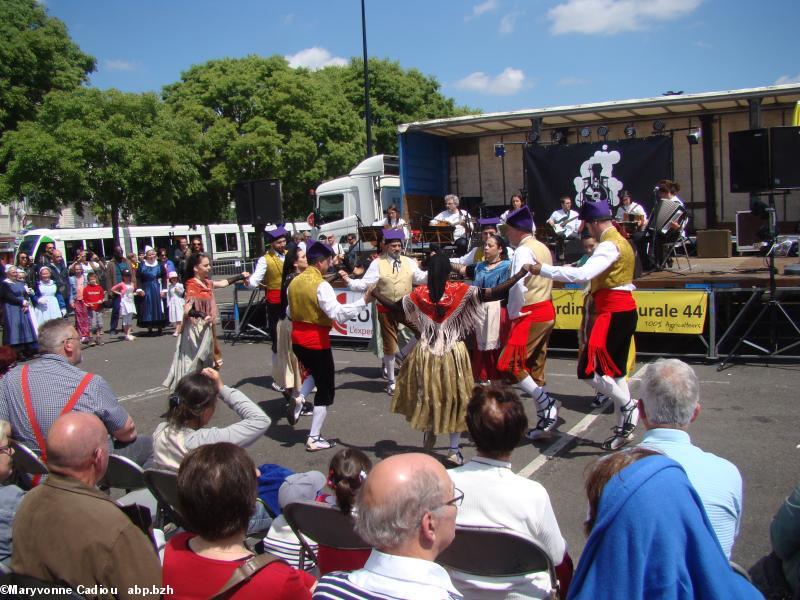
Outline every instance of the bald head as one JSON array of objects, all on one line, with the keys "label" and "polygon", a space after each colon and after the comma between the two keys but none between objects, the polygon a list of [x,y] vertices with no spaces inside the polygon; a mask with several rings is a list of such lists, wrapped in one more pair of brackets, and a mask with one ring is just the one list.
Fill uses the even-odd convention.
[{"label": "bald head", "polygon": [[82,475],[102,470],[97,479],[101,478],[105,470],[105,463],[101,469],[96,463],[99,454],[107,456],[108,432],[99,418],[92,414],[80,412],[71,412],[60,417],[54,422],[47,435],[46,445],[48,467],[54,472],[72,475]]},{"label": "bald head", "polygon": [[378,463],[371,471],[360,491],[357,501],[357,530],[364,540],[374,547],[383,550],[392,549],[414,541],[418,536],[424,513],[440,511],[452,497],[453,485],[443,466],[429,455],[410,453],[392,456]]}]

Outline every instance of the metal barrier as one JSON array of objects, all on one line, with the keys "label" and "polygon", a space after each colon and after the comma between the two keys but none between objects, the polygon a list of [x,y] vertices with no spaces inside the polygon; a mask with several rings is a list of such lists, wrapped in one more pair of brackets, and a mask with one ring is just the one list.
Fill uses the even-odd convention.
[{"label": "metal barrier", "polygon": [[244,261],[241,259],[223,259],[213,261],[212,276],[227,277],[237,275],[243,271],[252,272],[254,262],[251,260]]}]

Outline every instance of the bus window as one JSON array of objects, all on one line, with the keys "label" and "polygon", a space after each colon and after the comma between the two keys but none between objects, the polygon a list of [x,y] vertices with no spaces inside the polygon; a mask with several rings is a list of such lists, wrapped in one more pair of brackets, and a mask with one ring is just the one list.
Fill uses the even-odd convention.
[{"label": "bus window", "polygon": [[244,235],[246,235],[247,241],[248,255],[247,253],[248,258],[256,258],[256,234],[254,233],[248,232]]},{"label": "bus window", "polygon": [[83,240],[64,240],[65,254],[64,258],[67,263],[70,264],[76,260],[77,256],[77,252],[79,249],[83,249]]},{"label": "bus window", "polygon": [[153,242],[153,238],[150,236],[146,236],[144,237],[136,237],[135,240],[137,249],[137,253],[144,253],[146,246],[154,247]]},{"label": "bus window", "polygon": [[85,248],[91,253],[95,253],[101,258],[105,258],[104,250],[103,246],[102,239],[86,239],[85,242]]},{"label": "bus window", "polygon": [[[23,252],[36,260],[44,253],[44,242],[37,247],[40,237],[39,235],[26,235],[23,239],[18,248],[17,253]],[[34,256],[34,250],[36,253]]]},{"label": "bus window", "polygon": [[168,256],[172,255],[171,247],[172,249],[172,239],[168,236],[157,236],[153,238],[155,242],[153,246],[157,251],[160,248],[165,248],[168,252]]},{"label": "bus window", "polygon": [[215,252],[233,252],[238,251],[238,235],[234,232],[232,233],[218,233],[214,234],[215,248]]}]

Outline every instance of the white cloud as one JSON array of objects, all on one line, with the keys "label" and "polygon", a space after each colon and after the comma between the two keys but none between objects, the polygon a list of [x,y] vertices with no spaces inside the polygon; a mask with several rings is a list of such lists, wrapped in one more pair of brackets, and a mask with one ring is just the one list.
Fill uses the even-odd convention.
[{"label": "white cloud", "polygon": [[486,1],[477,5],[473,6],[471,14],[464,17],[465,21],[478,17],[488,12],[495,10],[499,4],[499,0],[486,0]]},{"label": "white cloud", "polygon": [[696,41],[695,43],[694,41],[694,46],[703,49],[709,49],[713,48],[713,45],[707,42],[701,41]]},{"label": "white cloud", "polygon": [[522,87],[525,82],[525,75],[521,70],[509,67],[497,76],[492,77],[482,72],[475,72],[462,79],[455,83],[455,87],[459,89],[483,93],[491,95],[512,95],[518,92]]},{"label": "white cloud", "polygon": [[286,25],[290,25],[294,20],[294,14],[290,13],[286,15],[285,15],[283,19],[283,24]]},{"label": "white cloud", "polygon": [[610,35],[626,31],[640,30],[652,24],[681,18],[693,12],[703,0],[567,0],[548,10],[548,17],[552,23],[551,32],[555,34],[577,33]]},{"label": "white cloud", "polygon": [[349,63],[346,59],[339,57],[333,57],[328,50],[318,47],[312,47],[300,51],[295,54],[285,56],[291,68],[305,67],[313,71],[329,66],[344,66]]},{"label": "white cloud", "polygon": [[564,87],[569,86],[580,86],[587,85],[591,82],[588,80],[575,77],[564,77],[556,82],[556,85]]},{"label": "white cloud", "polygon": [[784,75],[780,77],[775,81],[775,85],[796,84],[800,84],[800,74],[794,76]]},{"label": "white cloud", "polygon": [[505,35],[513,33],[515,28],[517,19],[525,13],[517,11],[505,15],[501,18],[499,30],[499,34]]},{"label": "white cloud", "polygon": [[133,62],[124,60],[112,59],[103,59],[101,70],[110,71],[134,71],[138,68]]}]

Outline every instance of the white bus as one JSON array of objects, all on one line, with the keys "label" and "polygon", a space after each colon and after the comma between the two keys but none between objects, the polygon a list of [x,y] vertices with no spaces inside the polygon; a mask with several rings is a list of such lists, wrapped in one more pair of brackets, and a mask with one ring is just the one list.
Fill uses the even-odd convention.
[{"label": "white bus", "polygon": [[[167,248],[170,256],[172,247],[177,247],[177,239],[185,236],[189,240],[200,237],[204,250],[210,254],[213,260],[239,259],[246,260],[254,257],[255,233],[252,225],[223,224],[211,224],[191,228],[185,225],[123,226],[119,228],[120,236],[120,243],[126,254],[143,252],[146,245],[155,248]],[[23,251],[36,260],[43,254],[46,243],[53,242],[62,253],[67,262],[73,261],[78,249],[88,250],[103,258],[110,258],[113,254],[113,236],[111,227],[98,227],[94,228],[36,229],[26,231],[16,251]],[[311,229],[307,222],[297,222],[284,225],[290,233],[298,232]]]}]

